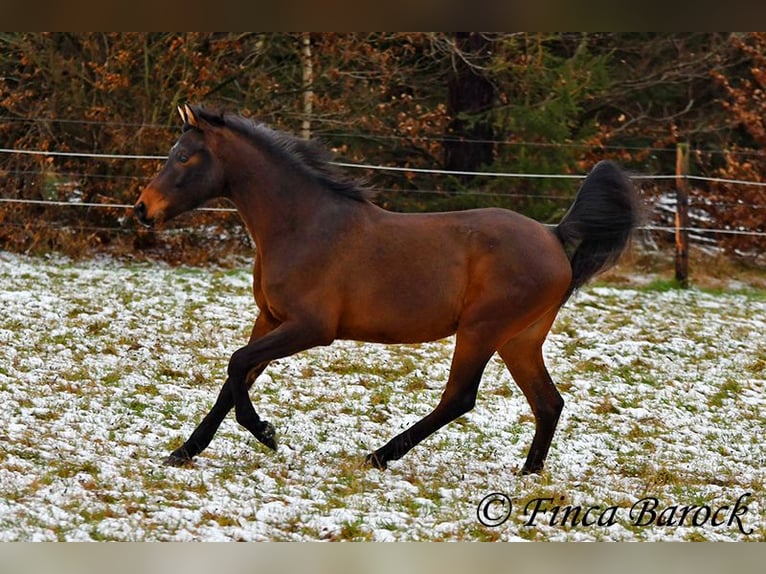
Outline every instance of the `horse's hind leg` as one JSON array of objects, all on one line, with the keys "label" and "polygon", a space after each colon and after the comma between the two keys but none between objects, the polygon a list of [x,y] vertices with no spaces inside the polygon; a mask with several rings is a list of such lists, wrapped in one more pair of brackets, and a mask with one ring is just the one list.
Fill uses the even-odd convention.
[{"label": "horse's hind leg", "polygon": [[[229,378],[226,379],[213,406],[183,445],[171,453],[164,461],[165,465],[180,466],[188,463],[209,445],[221,423],[234,406],[234,394],[232,390],[232,384]],[[251,343],[271,331],[276,326],[263,312],[257,319],[250,338]],[[248,388],[253,384],[255,380],[263,371],[269,363],[264,363],[250,371],[247,381]]]},{"label": "horse's hind leg", "polygon": [[481,377],[484,369],[494,350],[480,343],[478,339],[458,332],[450,374],[445,390],[438,405],[432,412],[405,431],[395,437],[384,446],[367,456],[366,462],[379,469],[385,469],[389,461],[399,459],[421,441],[443,426],[469,411],[474,407]]},{"label": "horse's hind leg", "polygon": [[534,437],[525,463],[522,469],[522,474],[538,473],[542,470],[564,405],[563,399],[554,385],[544,363],[542,345],[554,318],[555,314],[547,320],[543,320],[507,343],[500,349],[499,353],[517,384],[522,390],[530,405],[535,417],[536,425]]}]

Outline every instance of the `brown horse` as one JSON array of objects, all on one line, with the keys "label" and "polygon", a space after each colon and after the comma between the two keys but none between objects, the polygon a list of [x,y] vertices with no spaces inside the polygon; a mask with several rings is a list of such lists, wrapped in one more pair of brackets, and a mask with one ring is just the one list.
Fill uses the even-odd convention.
[{"label": "brown horse", "polygon": [[450,213],[399,214],[387,211],[371,203],[367,192],[329,163],[329,154],[317,144],[277,132],[239,116],[223,115],[195,106],[179,108],[184,123],[182,135],[170,151],[166,165],[142,192],[135,206],[136,217],[145,225],[166,221],[213,198],[224,197],[233,202],[255,242],[254,295],[259,311],[249,342],[231,355],[226,380],[214,405],[186,442],[166,459],[166,464],[183,465],[207,447],[226,414],[234,407],[237,421],[268,447],[276,450],[275,427],[258,416],[249,397],[250,386],[271,361],[340,339],[384,343],[419,343],[457,335],[450,374],[438,406],[429,414],[367,457],[367,462],[381,470],[443,426],[473,408],[483,370],[496,351],[527,398],[536,419],[536,431],[522,472],[528,473],[542,470],[564,402],[551,380],[543,360],[542,345],[559,310],[574,290],[618,259],[637,221],[637,198],[628,178],[613,162],[599,162],[584,181],[570,210],[554,230],[507,209],[481,209]]}]

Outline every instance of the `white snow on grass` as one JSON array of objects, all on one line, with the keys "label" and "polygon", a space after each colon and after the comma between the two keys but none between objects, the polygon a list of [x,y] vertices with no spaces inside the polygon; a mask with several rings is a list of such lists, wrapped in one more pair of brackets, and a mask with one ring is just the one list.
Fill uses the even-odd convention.
[{"label": "white snow on grass", "polygon": [[[765,540],[764,505],[766,398],[766,300],[762,294],[586,287],[562,311],[545,348],[548,366],[567,403],[542,476],[518,475],[535,429],[530,409],[499,359],[492,359],[485,373],[476,409],[428,439],[383,473],[361,465],[365,455],[426,414],[437,402],[448,373],[452,341],[393,346],[340,342],[273,363],[250,392],[258,412],[277,427],[280,449],[274,454],[263,447],[229,416],[193,468],[166,468],[160,461],[184,440],[216,399],[230,353],[246,341],[255,316],[248,270],[193,269],[102,260],[87,262],[31,258],[0,252],[0,541],[79,540],[247,540]],[[497,501],[485,510],[484,520],[495,518],[499,526],[484,526],[476,509],[482,499],[498,491],[514,503],[510,511]],[[654,514],[639,511],[656,499]]]}]

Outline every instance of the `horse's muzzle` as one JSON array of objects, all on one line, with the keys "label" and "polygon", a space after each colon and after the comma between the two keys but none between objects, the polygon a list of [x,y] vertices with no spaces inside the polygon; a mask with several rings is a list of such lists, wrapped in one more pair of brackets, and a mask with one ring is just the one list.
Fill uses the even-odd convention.
[{"label": "horse's muzzle", "polygon": [[141,224],[147,227],[152,227],[153,223],[153,219],[148,217],[147,208],[143,201],[140,201],[134,205],[134,212],[136,217]]}]

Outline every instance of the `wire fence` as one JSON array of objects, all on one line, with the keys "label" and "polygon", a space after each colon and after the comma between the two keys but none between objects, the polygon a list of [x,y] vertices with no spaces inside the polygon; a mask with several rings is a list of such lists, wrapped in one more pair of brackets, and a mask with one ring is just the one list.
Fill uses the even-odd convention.
[{"label": "wire fence", "polygon": [[[568,142],[536,142],[490,138],[475,138],[445,135],[429,135],[421,134],[414,138],[397,134],[378,134],[338,132],[324,129],[317,134],[322,138],[360,139],[371,141],[400,141],[404,139],[416,139],[417,141],[445,143],[456,142],[471,144],[487,144],[536,148],[568,148],[590,150],[594,146],[584,143]],[[49,125],[54,124],[93,126],[104,128],[146,128],[173,131],[167,124],[102,120],[88,120],[80,118],[19,117],[0,116],[0,122]],[[698,153],[710,155],[722,155],[734,157],[766,157],[766,150],[730,149],[706,149],[689,149],[690,153]],[[642,145],[618,145],[600,144],[598,148],[605,151],[650,151],[654,153],[676,153],[676,147],[661,147]]]},{"label": "wire fence", "polygon": [[[461,176],[499,178],[581,180],[586,175],[539,173],[464,171],[393,166],[336,161],[331,163],[341,168],[386,172],[413,173],[437,176]],[[164,161],[168,157],[163,155],[123,154],[6,148],[0,148],[0,154],[31,155],[46,157],[62,157],[98,160],[149,160]],[[0,197],[0,204],[21,204],[73,208],[104,208],[130,210],[132,205],[106,202],[102,203],[83,202],[74,197],[68,201]],[[644,225],[638,229],[645,231],[675,233],[680,230],[692,233],[762,237],[766,237],[766,232],[746,229],[735,229],[691,227],[676,227],[657,225]],[[683,175],[687,181],[766,187],[766,182],[690,175]],[[538,199],[572,199],[568,196],[556,195],[536,195],[473,191],[456,191],[455,194],[513,197],[526,197]],[[632,173],[631,178],[638,181],[647,180],[651,181],[676,180],[680,177],[676,174],[648,174]],[[207,212],[235,213],[236,209],[223,207],[201,207],[198,211]],[[394,190],[399,193],[451,193],[440,190]],[[110,176],[96,176],[141,180],[138,176],[114,175]],[[721,204],[701,202],[702,205],[731,206],[744,204]],[[69,173],[68,177],[94,177],[91,175]],[[766,205],[751,205],[746,206],[753,209],[766,209]],[[23,173],[32,174],[42,174],[46,172],[30,170]],[[96,228],[104,230],[108,228]]]}]

